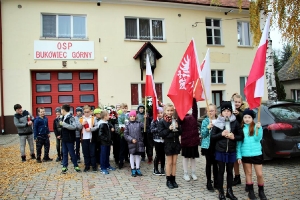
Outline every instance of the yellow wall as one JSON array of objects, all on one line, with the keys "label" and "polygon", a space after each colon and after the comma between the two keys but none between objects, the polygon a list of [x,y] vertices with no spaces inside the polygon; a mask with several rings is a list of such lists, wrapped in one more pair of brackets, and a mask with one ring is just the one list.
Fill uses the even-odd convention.
[{"label": "yellow wall", "polygon": [[[30,70],[62,70],[61,60],[33,60],[33,54],[34,40],[39,40],[41,33],[41,13],[72,14],[87,14],[87,32],[89,41],[94,41],[95,49],[95,60],[68,60],[67,70],[76,69],[98,69],[99,100],[104,104],[115,104],[121,102],[126,102],[130,105],[131,100],[130,89],[130,82],[141,82],[140,78],[139,59],[135,60],[132,58],[144,43],[125,41],[125,16],[160,18],[165,19],[165,28],[166,42],[151,42],[163,56],[157,63],[157,67],[155,71],[155,82],[163,82],[164,102],[170,102],[169,98],[166,96],[175,71],[192,37],[195,39],[200,63],[203,59],[207,49],[206,40],[205,23],[199,23],[196,28],[191,26],[196,22],[205,22],[205,17],[209,17],[227,19],[231,18],[246,17],[237,12],[226,15],[222,12],[217,12],[175,8],[127,5],[103,3],[98,7],[96,3],[45,1],[28,1],[2,0],[2,11],[4,86],[4,115],[10,115],[14,114],[13,107],[14,103],[21,103],[24,108],[31,110],[32,105],[31,98],[31,79]],[[211,63],[211,69],[225,69],[225,85],[212,85],[212,90],[225,90],[224,98],[229,99],[232,93],[240,91],[239,84],[239,77],[248,75],[254,56],[256,48],[243,48],[237,47],[237,20],[226,20],[222,21],[223,47],[209,47],[215,62]],[[103,57],[109,58],[107,63],[103,62]],[[17,8],[18,4],[22,5],[21,9]],[[101,43],[97,42],[101,37]],[[177,17],[180,12],[181,17]]]}]

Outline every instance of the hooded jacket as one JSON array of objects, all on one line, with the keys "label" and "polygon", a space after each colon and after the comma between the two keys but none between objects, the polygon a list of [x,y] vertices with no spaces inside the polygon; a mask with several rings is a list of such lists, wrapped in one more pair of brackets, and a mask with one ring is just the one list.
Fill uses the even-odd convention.
[{"label": "hooded jacket", "polygon": [[34,118],[33,117],[28,111],[24,110],[21,115],[16,113],[14,116],[14,123],[17,129],[19,136],[24,135],[29,135],[33,133],[33,131],[32,126],[28,126],[28,115],[33,123]]},{"label": "hooded jacket", "polygon": [[[139,104],[139,106],[137,108],[137,114],[136,118],[137,116],[137,121],[142,122],[143,124],[144,120],[145,110],[145,106],[143,104]],[[143,113],[141,113],[139,112],[139,108],[142,108],[140,107],[144,108],[144,109]]]},{"label": "hooded jacket", "polygon": [[99,123],[98,140],[99,142],[100,140],[101,145],[107,146],[111,145],[112,142],[111,137],[111,129],[113,126],[106,121],[100,120]]},{"label": "hooded jacket", "polygon": [[[129,123],[125,125],[124,136],[125,139],[128,143],[129,153],[132,154],[134,154],[138,152],[145,152],[145,147],[143,141],[144,138],[142,132],[143,127],[143,123],[142,122],[134,121],[129,121]],[[137,142],[136,143],[132,143],[133,138],[134,140],[135,138]]]}]

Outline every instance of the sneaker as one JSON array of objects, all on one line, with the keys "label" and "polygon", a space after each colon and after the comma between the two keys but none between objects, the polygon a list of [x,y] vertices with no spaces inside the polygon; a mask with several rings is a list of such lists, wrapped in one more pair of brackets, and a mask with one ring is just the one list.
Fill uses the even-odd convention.
[{"label": "sneaker", "polygon": [[141,169],[136,169],[136,175],[138,176],[142,176],[142,174],[140,170]]},{"label": "sneaker", "polygon": [[92,171],[95,172],[97,172],[97,170],[98,172],[97,167],[93,167]]},{"label": "sneaker", "polygon": [[141,160],[143,162],[145,162],[145,157],[142,157]]},{"label": "sneaker", "polygon": [[85,167],[84,170],[84,172],[88,172],[90,169],[90,167]]},{"label": "sneaker", "polygon": [[124,165],[124,164],[120,162],[119,165],[119,169],[122,169]]},{"label": "sneaker", "polygon": [[48,162],[53,161],[53,159],[48,157],[49,158],[43,158],[42,162],[43,161],[44,162]]},{"label": "sneaker", "polygon": [[77,166],[78,167],[74,167],[74,168],[76,172],[81,172],[80,168]]},{"label": "sneaker", "polygon": [[105,175],[108,175],[110,173],[106,170],[101,170],[101,173]]},{"label": "sneaker", "polygon": [[159,170],[154,169],[153,171],[153,175],[160,176],[162,175],[161,172],[157,171]]},{"label": "sneaker", "polygon": [[137,169],[131,169],[131,175],[132,177],[136,177],[136,173],[137,175],[136,170]]},{"label": "sneaker", "polygon": [[184,180],[189,181],[190,181],[190,178],[187,172],[185,172],[183,178]]},{"label": "sneaker", "polygon": [[60,159],[62,158],[58,157],[56,158],[56,162],[58,162],[62,160]]},{"label": "sneaker", "polygon": [[69,170],[68,169],[67,167],[63,167],[62,169],[62,173],[65,174],[67,174],[65,173]]},{"label": "sneaker", "polygon": [[23,162],[27,161],[26,160],[26,156],[21,156],[22,163]]},{"label": "sneaker", "polygon": [[31,159],[36,159],[36,157],[34,153],[32,154],[31,155]]},{"label": "sneaker", "polygon": [[42,163],[41,159],[39,158],[37,158],[36,161],[38,163]]},{"label": "sneaker", "polygon": [[116,169],[110,166],[106,169],[108,170],[113,171],[117,170]]},{"label": "sneaker", "polygon": [[195,172],[192,172],[191,176],[194,181],[197,180],[197,175],[196,177]]}]

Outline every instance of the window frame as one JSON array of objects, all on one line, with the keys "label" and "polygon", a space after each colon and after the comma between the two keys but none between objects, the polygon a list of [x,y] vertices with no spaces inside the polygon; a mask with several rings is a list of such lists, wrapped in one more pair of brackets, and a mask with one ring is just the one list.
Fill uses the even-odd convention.
[{"label": "window frame", "polygon": [[[162,41],[166,41],[166,37],[165,32],[166,32],[165,27],[165,20],[162,18],[155,18],[139,17],[135,17],[127,16],[124,18],[125,36],[125,40],[145,41],[155,41],[159,42]],[[137,32],[137,38],[135,39],[131,38],[127,38],[126,35],[126,19],[136,19],[137,26],[136,24]],[[143,19],[143,20],[147,19],[151,22],[149,23],[150,25],[149,29],[150,35],[150,39],[140,39],[139,21],[139,19]],[[153,39],[152,26],[152,21],[155,20],[161,20],[162,22],[162,36],[163,36],[162,40]]]},{"label": "window frame", "polygon": [[[57,87],[58,91],[59,92],[72,92],[73,91],[73,84],[71,83],[59,83],[57,84],[58,88]],[[61,91],[59,87],[61,86],[59,85],[71,85],[72,90],[71,88],[71,90],[65,90]]]},{"label": "window frame", "polygon": [[[250,22],[248,21],[237,21],[237,27],[238,27],[238,23],[248,23],[249,25],[249,45],[241,44],[239,44],[239,40],[237,37],[238,41],[238,44],[236,45],[246,47],[252,47],[252,35],[250,29]],[[244,33],[243,35],[244,31],[243,26],[240,26],[243,28],[241,28],[242,30],[242,34],[241,34],[243,37]],[[237,36],[238,34],[238,29],[237,30]],[[242,39],[242,41],[246,41],[244,40]]]},{"label": "window frame", "polygon": [[[41,95],[43,96],[36,96],[36,104],[52,104],[52,96],[47,95],[45,96]],[[38,103],[38,98],[40,97],[50,97],[50,103],[43,103],[45,102],[41,103]]]},{"label": "window frame", "polygon": [[[95,91],[95,87],[94,83],[79,83],[79,91]],[[91,90],[81,90],[81,85],[83,85],[84,84],[88,84],[93,86],[93,89]]]},{"label": "window frame", "polygon": [[[214,71],[216,72],[216,77],[215,75],[216,79],[216,82],[214,83],[211,79],[211,84],[225,84],[225,70],[223,69],[212,69],[211,71],[211,75],[213,70]],[[222,83],[219,83],[218,79],[219,75],[218,77],[218,71],[222,71],[223,73],[223,77],[222,75],[223,81]],[[212,79],[212,74],[211,77]]]},{"label": "window frame", "polygon": [[[239,79],[240,85],[241,87],[241,78],[244,78],[244,83],[245,87],[248,79],[248,76],[240,76],[240,81]],[[246,97],[244,93],[244,87],[243,90],[240,86],[240,95],[244,98],[242,99],[246,100]]]},{"label": "window frame", "polygon": [[[67,104],[74,103],[74,96],[73,95],[69,95],[63,94],[65,95],[58,95],[58,103],[61,104]],[[64,97],[62,96],[71,96],[72,98],[72,102],[60,102],[60,97]]]},{"label": "window frame", "polygon": [[[50,84],[35,84],[36,88],[35,86],[35,92],[39,93],[46,92],[51,92],[52,90],[52,85]],[[41,86],[39,85],[45,85],[50,86],[50,90],[48,91],[38,91],[37,86]]]},{"label": "window frame", "polygon": [[[205,17],[205,33],[206,31],[206,29],[211,29],[212,31],[212,38],[213,44],[208,44],[207,42],[207,45],[219,46],[223,46],[223,39],[222,24],[222,20],[218,18],[211,18],[207,17],[206,19]],[[214,36],[214,32],[215,28],[216,30],[220,30],[220,44],[215,44]],[[220,27],[210,26],[206,26],[206,20],[209,19],[211,20],[211,24],[213,25],[213,21],[216,20],[218,20],[220,24]],[[207,34],[207,32],[206,34],[206,41],[208,37]]]},{"label": "window frame", "polygon": [[[79,95],[79,102],[81,103],[85,103],[85,104],[94,102],[95,100],[95,95],[93,94],[83,94]],[[81,98],[83,96],[93,96],[93,101],[88,101],[90,102],[84,101],[82,101]]]},{"label": "window frame", "polygon": [[[41,34],[40,38],[49,39],[66,39],[83,40],[87,40],[88,38],[87,19],[87,15],[75,14],[64,14],[46,13],[41,13],[40,18],[41,16],[41,24],[40,28]],[[56,37],[48,37],[44,36],[43,29],[43,16],[45,15],[49,15],[56,16]],[[58,21],[59,16],[69,16],[71,17],[70,28],[70,37],[58,37],[59,29],[58,31],[59,25],[59,19]],[[74,15],[76,17],[84,17],[85,19],[85,36],[84,38],[74,37],[73,25],[73,19]]]},{"label": "window frame", "polygon": [[300,102],[300,98],[298,99],[297,93],[300,92],[300,89],[291,89],[291,95],[292,93],[291,97],[294,101],[295,99],[295,102]]},{"label": "window frame", "polygon": [[[138,85],[138,92],[137,90],[138,94],[137,93],[138,97],[138,104],[136,105],[134,104],[132,104],[132,100],[131,98],[130,103],[133,106],[138,106],[139,104],[143,104],[145,103],[144,101],[144,97],[142,95],[142,85],[144,84],[145,86],[145,83],[142,83],[132,82],[131,84],[130,82],[130,87],[134,84]],[[161,82],[156,82],[154,83],[156,87],[156,84],[161,84],[161,97],[162,99],[158,99],[159,101],[164,102],[163,100],[163,83]],[[132,98],[132,96],[130,97]]]}]

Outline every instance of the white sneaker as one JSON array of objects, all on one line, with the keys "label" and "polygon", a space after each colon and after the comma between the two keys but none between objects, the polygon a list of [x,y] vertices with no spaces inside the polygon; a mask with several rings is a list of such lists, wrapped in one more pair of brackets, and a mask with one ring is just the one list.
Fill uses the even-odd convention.
[{"label": "white sneaker", "polygon": [[196,177],[195,172],[192,172],[191,176],[193,180],[197,180],[197,175]]},{"label": "white sneaker", "polygon": [[184,173],[183,179],[187,181],[190,181],[190,177],[189,177],[188,173]]}]

